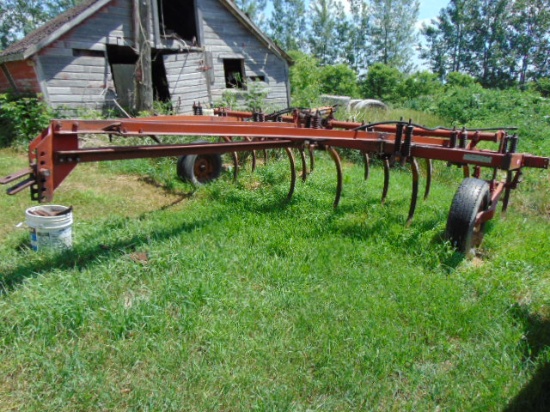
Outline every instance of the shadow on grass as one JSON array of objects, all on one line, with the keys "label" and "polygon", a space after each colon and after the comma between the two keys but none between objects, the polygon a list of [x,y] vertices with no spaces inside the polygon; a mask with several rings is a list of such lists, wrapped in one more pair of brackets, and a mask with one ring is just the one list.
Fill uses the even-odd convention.
[{"label": "shadow on grass", "polygon": [[[151,238],[158,240],[166,240],[182,233],[195,231],[197,228],[209,225],[214,221],[220,220],[222,216],[185,223],[166,230],[158,230],[158,227],[124,239],[115,238],[106,242],[94,241],[94,236],[97,236],[97,232],[91,233],[78,245],[69,250],[61,252],[52,252],[26,260],[19,265],[1,274],[0,279],[0,296],[13,290],[26,279],[35,277],[43,273],[56,269],[83,268],[98,261],[103,257],[116,257],[137,251],[144,245],[149,244]],[[105,230],[111,231],[122,230],[125,222],[131,218],[121,218],[114,226],[112,222],[105,225],[104,229],[98,228],[98,231]],[[16,248],[20,250],[29,250],[30,243],[26,240]],[[137,218],[143,219],[148,213]]]},{"label": "shadow on grass", "polygon": [[[504,410],[506,412],[524,412],[528,411],[541,412],[550,410],[550,362],[544,361],[537,369],[531,379],[511,401]],[[550,346],[550,321],[539,316],[529,313],[526,308],[515,306],[513,314],[523,325],[526,337],[525,354],[525,358],[535,360],[540,355],[544,356],[543,351]]]}]

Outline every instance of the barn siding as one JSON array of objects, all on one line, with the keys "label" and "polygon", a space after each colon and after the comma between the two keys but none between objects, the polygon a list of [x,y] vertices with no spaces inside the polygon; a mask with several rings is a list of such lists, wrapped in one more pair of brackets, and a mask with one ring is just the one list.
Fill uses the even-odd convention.
[{"label": "barn siding", "polygon": [[[37,76],[34,63],[30,60],[26,60],[24,61],[20,61],[8,62],[4,64],[5,68],[9,73],[17,89],[14,91],[21,92],[40,93],[41,91],[39,84],[37,80],[38,76]],[[9,80],[5,75],[4,70],[0,70],[0,90],[12,90],[13,88]]]},{"label": "barn siding", "polygon": [[[20,78],[18,85],[44,93],[53,107],[62,107],[66,109],[87,108],[99,110],[112,106],[110,102],[115,95],[110,65],[107,59],[107,45],[134,47],[132,0],[113,0],[109,4],[40,51],[35,57],[36,67],[20,62],[7,63],[6,67],[19,66],[13,70]],[[206,104],[217,102],[226,90],[223,58],[241,58],[245,60],[245,76],[264,76],[268,93],[267,103],[272,106],[288,106],[288,65],[286,61],[271,51],[262,43],[218,0],[195,0],[198,8],[198,31],[202,49],[194,48],[180,50],[172,49],[170,54],[162,56],[165,66],[169,90],[173,105],[181,113],[190,113],[194,101]],[[0,86],[3,90],[8,81],[0,70]],[[74,49],[84,51],[95,51],[90,55],[74,55]]]},{"label": "barn siding", "polygon": [[197,0],[203,19],[202,26],[203,42],[206,50],[212,53],[214,82],[211,86],[212,99],[215,101],[221,99],[222,95],[226,90],[225,77],[223,63],[223,58],[240,58],[244,59],[246,77],[253,76],[264,76],[268,92],[266,104],[272,107],[285,107],[289,105],[288,97],[288,65],[286,61],[275,54],[264,45],[217,0]]},{"label": "barn siding", "polygon": [[209,96],[207,82],[204,72],[200,68],[204,57],[204,53],[193,52],[191,53],[185,53],[173,54],[164,56],[164,61],[171,98],[173,104],[178,113],[191,113],[192,109],[193,103],[198,102],[204,103],[209,101]]},{"label": "barn siding", "polygon": [[[40,52],[39,57],[42,79],[42,85],[52,107],[73,110],[80,108],[99,110],[112,106],[111,100],[115,97],[113,81],[109,63],[106,57],[106,45],[133,46],[132,17],[132,11],[131,0],[115,0],[61,37]],[[91,56],[74,56],[74,50],[92,50],[100,55]]]}]

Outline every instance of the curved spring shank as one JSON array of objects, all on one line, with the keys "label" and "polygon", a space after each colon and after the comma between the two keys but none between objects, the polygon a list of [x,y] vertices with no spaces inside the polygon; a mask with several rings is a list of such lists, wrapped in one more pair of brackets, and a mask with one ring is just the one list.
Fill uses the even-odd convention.
[{"label": "curved spring shank", "polygon": [[339,155],[337,151],[332,147],[327,147],[327,150],[334,161],[336,166],[337,172],[337,185],[335,199],[333,205],[334,209],[338,207],[341,195],[343,184],[343,178],[341,160]]},{"label": "curved spring shank", "polygon": [[303,147],[300,147],[299,150],[300,155],[301,159],[302,167],[302,181],[306,181],[308,175],[307,166],[307,162],[305,152]]},{"label": "curved spring shank", "polygon": [[386,200],[389,188],[390,172],[390,161],[388,157],[383,158],[384,172],[384,183],[382,196],[381,203],[384,204]]},{"label": "curved spring shank", "polygon": [[[254,150],[252,150],[252,166],[251,170],[253,173],[256,169],[257,163],[256,151]],[[250,142],[251,141],[255,140],[249,137],[245,137],[245,140]]]},{"label": "curved spring shank", "polygon": [[502,214],[505,215],[506,213],[509,202],[511,189],[510,187],[511,183],[512,185],[513,175],[511,171],[507,171],[506,178],[506,184],[503,198],[502,203]]},{"label": "curved spring shank", "polygon": [[310,173],[314,171],[315,166],[315,162],[314,151],[315,147],[314,146],[310,144],[308,148],[309,149],[310,165]]},{"label": "curved spring shank", "polygon": [[433,164],[431,159],[427,158],[426,161],[426,183],[424,195],[424,200],[427,199],[430,193],[432,179],[433,171]]},{"label": "curved spring shank", "polygon": [[370,160],[369,156],[367,152],[361,152],[362,154],[363,159],[364,163],[364,180],[368,180],[368,179],[370,175]]},{"label": "curved spring shank", "polygon": [[411,223],[414,216],[417,202],[419,183],[419,169],[417,160],[412,156],[410,159],[412,174],[412,192],[410,206],[407,220],[406,224],[408,227]]},{"label": "curved spring shank", "polygon": [[[232,157],[234,166],[234,173],[233,178],[236,183],[236,180],[237,182],[239,169],[238,158],[237,152],[231,152]],[[232,142],[232,138],[228,136],[222,136],[221,138],[226,142]]]},{"label": "curved spring shank", "polygon": [[295,161],[293,153],[291,149],[285,146],[285,150],[288,156],[290,164],[291,172],[291,183],[287,197],[287,201],[291,200],[295,189],[296,181],[296,172]]}]

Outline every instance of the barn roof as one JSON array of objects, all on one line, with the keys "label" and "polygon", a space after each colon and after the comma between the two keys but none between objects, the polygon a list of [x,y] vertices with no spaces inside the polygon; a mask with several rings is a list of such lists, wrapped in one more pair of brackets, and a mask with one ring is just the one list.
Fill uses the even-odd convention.
[{"label": "barn roof", "polygon": [[[84,2],[68,10],[60,15],[32,32],[24,38],[8,47],[7,49],[0,53],[0,63],[12,61],[24,60],[35,54],[43,48],[55,41],[67,32],[95,13],[104,6],[108,4],[111,0],[85,0]],[[292,60],[288,54],[280,48],[255,25],[231,0],[219,0],[233,15],[267,47],[286,60],[291,64]]]},{"label": "barn roof", "polygon": [[24,38],[10,46],[0,54],[0,63],[9,61],[22,60],[26,59],[54,41],[71,29],[93,14],[102,7],[112,0],[87,0],[82,3],[68,10],[52,20],[51,20],[32,32]]}]

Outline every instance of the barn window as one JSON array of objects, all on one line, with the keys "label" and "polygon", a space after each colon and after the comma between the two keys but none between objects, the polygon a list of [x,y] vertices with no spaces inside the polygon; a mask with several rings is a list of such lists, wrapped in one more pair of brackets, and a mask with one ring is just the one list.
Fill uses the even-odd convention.
[{"label": "barn window", "polygon": [[105,57],[105,53],[102,51],[97,50],[79,49],[74,49],[72,50],[74,58],[75,57]]},{"label": "barn window", "polygon": [[195,0],[157,0],[160,31],[161,37],[168,38],[182,39],[195,45],[198,42],[195,6]]},{"label": "barn window", "polygon": [[244,81],[245,77],[244,68],[244,59],[224,59],[223,62],[224,66],[225,80],[227,88],[247,89]]}]

